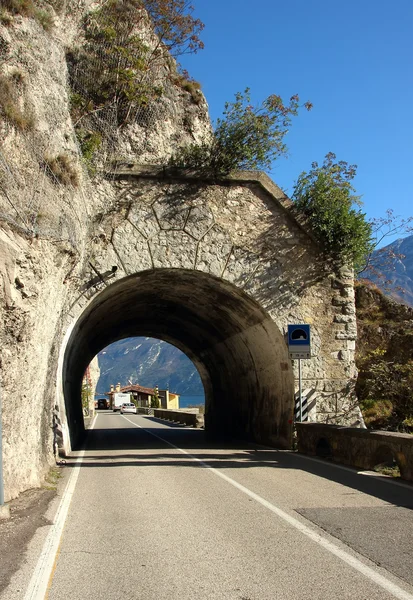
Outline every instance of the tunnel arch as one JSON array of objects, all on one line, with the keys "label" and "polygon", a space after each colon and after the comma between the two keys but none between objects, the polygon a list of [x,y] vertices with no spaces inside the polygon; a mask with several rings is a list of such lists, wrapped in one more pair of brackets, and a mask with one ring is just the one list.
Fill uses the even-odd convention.
[{"label": "tunnel arch", "polygon": [[210,438],[223,439],[244,439],[288,448],[291,444],[294,386],[293,372],[284,337],[274,322],[258,303],[234,285],[210,274],[191,270],[168,268],[148,270],[128,276],[113,283],[96,295],[77,320],[68,339],[63,359],[62,380],[66,418],[72,448],[78,447],[84,433],[80,394],[82,377],[87,366],[98,352],[113,342],[127,337],[146,336],[160,339],[175,345],[191,359],[199,371],[205,391],[205,431]]}]

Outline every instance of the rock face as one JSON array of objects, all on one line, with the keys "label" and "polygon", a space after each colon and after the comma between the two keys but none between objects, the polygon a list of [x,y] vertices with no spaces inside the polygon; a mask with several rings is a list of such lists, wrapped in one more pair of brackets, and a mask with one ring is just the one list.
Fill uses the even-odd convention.
[{"label": "rock face", "polygon": [[[52,460],[52,413],[56,400],[56,369],[60,347],[65,333],[64,321],[79,294],[79,286],[84,282],[86,266],[91,257],[90,241],[95,234],[94,228],[103,208],[107,210],[115,196],[111,185],[102,179],[98,185],[92,182],[83,163],[70,114],[66,52],[82,42],[81,19],[93,2],[67,0],[62,14],[53,13],[53,27],[48,32],[35,20],[16,15],[8,26],[0,22],[0,86],[4,92],[6,82],[10,83],[10,99],[0,95],[0,309],[2,324],[0,330],[4,473],[6,499],[14,497],[22,490],[39,485]],[[210,126],[206,102],[195,105],[189,93],[171,84],[162,100],[162,118],[153,120],[150,127],[137,124],[123,133],[123,156],[127,158],[139,147],[139,161],[161,162],[180,144],[196,140],[197,136],[209,134]],[[70,178],[63,184],[49,170],[50,159],[64,155]],[[11,99],[15,118],[8,118],[7,103]],[[16,404],[26,409],[16,411]]]},{"label": "rock face", "polygon": [[[22,114],[31,117],[26,126],[7,115],[4,102],[0,107],[0,307],[2,322],[0,331],[4,477],[6,501],[28,488],[38,486],[52,461],[52,413],[58,405],[65,449],[81,440],[83,424],[79,393],[81,379],[92,358],[107,344],[125,337],[147,335],[173,342],[193,360],[200,373],[206,394],[206,424],[216,435],[223,432],[289,446],[297,365],[290,362],[284,336],[288,323],[310,322],[313,327],[313,358],[303,364],[304,392],[314,400],[309,412],[312,420],[356,424],[360,415],[353,393],[355,378],[354,354],[356,331],[352,273],[332,266],[292,212],[288,198],[266,177],[242,173],[220,182],[204,181],[141,165],[162,164],[178,145],[200,139],[211,131],[205,102],[195,106],[190,94],[171,84],[162,101],[162,115],[149,124],[137,123],[122,133],[118,149],[123,159],[112,172],[103,156],[100,171],[91,179],[82,161],[68,105],[66,50],[81,42],[80,21],[90,2],[66,2],[66,14],[54,15],[54,27],[48,33],[34,20],[17,16],[9,27],[0,24],[0,74],[19,88],[18,101]],[[66,179],[63,183],[52,168],[65,166]]]}]

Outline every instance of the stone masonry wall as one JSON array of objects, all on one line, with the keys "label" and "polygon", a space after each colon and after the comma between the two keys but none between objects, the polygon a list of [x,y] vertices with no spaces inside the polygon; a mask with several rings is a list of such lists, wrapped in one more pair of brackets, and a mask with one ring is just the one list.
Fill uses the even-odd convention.
[{"label": "stone masonry wall", "polygon": [[[282,332],[286,332],[288,323],[312,323],[312,359],[302,361],[303,392],[311,404],[310,420],[360,425],[361,416],[354,394],[356,371],[354,360],[356,332],[353,280],[352,272],[343,267],[335,269],[294,216],[289,200],[267,177],[236,173],[231,181],[221,185],[189,179],[181,181],[163,176],[157,169],[131,167],[120,172],[119,178],[112,181],[113,208],[99,217],[92,243],[91,260],[99,272],[109,272],[113,264],[117,266],[116,278],[155,268],[179,268],[199,270],[231,282],[254,298],[271,316]],[[89,290],[90,299],[97,290]],[[161,177],[161,181],[155,179],[154,173]],[[298,379],[297,363],[294,372]],[[88,301],[83,297],[82,306]]]}]

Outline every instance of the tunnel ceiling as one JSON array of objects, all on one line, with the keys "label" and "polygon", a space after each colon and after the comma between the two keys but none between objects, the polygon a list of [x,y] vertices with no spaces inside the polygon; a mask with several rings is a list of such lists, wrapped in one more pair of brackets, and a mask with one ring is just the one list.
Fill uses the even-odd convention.
[{"label": "tunnel ceiling", "polygon": [[121,338],[145,335],[169,341],[198,356],[203,350],[270,318],[256,302],[234,286],[207,274],[177,269],[160,269],[125,278],[109,286],[94,300],[81,317],[72,336],[77,338],[77,352],[82,346],[88,363],[103,348],[116,340]]}]

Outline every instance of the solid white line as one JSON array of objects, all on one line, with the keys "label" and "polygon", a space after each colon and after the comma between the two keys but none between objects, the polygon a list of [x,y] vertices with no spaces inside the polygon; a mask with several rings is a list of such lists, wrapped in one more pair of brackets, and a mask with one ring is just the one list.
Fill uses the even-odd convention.
[{"label": "solid white line", "polygon": [[218,470],[184,450],[167,441],[150,430],[140,426],[129,419],[124,417],[135,426],[142,429],[153,436],[161,440],[166,444],[191,458],[199,464],[227,482],[275,514],[280,518],[315,542],[371,580],[376,584],[384,589],[394,597],[400,600],[413,600],[413,595],[404,590],[396,584],[391,581],[363,563],[355,557],[328,540],[293,517],[281,509],[266,500]]},{"label": "solid white line", "polygon": [[[44,600],[48,591],[49,581],[52,575],[65,523],[70,505],[74,492],[80,470],[80,464],[84,456],[85,450],[84,448],[79,455],[62,496],[61,500],[52,525],[43,546],[42,551],[24,597],[24,600]],[[93,429],[97,418],[97,413],[90,428]]]}]

